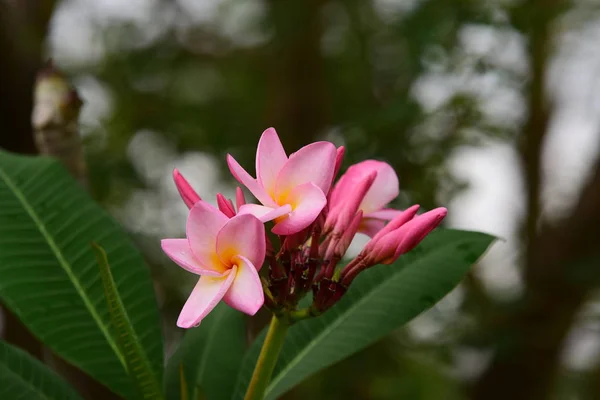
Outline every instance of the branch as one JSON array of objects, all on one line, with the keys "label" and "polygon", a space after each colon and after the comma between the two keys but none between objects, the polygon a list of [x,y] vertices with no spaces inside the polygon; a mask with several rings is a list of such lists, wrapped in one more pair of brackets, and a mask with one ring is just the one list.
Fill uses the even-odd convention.
[{"label": "branch", "polygon": [[40,153],[56,158],[62,162],[72,175],[81,183],[85,185],[86,179],[86,168],[78,126],[79,113],[82,103],[76,91],[67,80],[65,76],[49,62],[38,74],[35,87],[35,101],[32,118],[32,122],[35,134],[35,141]]}]

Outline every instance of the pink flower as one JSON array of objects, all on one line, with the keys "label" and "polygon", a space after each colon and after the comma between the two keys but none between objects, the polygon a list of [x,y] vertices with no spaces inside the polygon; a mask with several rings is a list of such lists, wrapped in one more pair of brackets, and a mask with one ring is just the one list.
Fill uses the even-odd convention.
[{"label": "pink flower", "polygon": [[200,276],[199,280],[184,306],[177,321],[178,327],[187,328],[195,326],[223,299],[228,305],[249,315],[254,315],[264,303],[264,295],[258,271],[262,266],[265,256],[265,236],[264,225],[252,215],[237,215],[230,219],[220,211],[204,201],[199,201],[191,208],[186,227],[187,239],[164,239],[161,243],[163,250],[172,260],[183,268]]},{"label": "pink flower", "polygon": [[257,148],[256,161],[257,180],[250,176],[230,154],[226,157],[231,172],[238,181],[248,189],[263,205],[247,204],[240,207],[239,214],[253,214],[264,222],[271,220],[276,220],[272,232],[279,235],[291,235],[304,229],[314,222],[326,204],[326,198],[332,182],[336,161],[337,150],[333,144],[328,142],[316,142],[304,147],[287,157],[275,129],[269,128],[262,135]]},{"label": "pink flower", "polygon": [[359,231],[372,237],[385,226],[385,221],[389,221],[398,215],[401,211],[385,208],[386,205],[399,195],[399,181],[395,172],[391,166],[384,162],[373,160],[366,160],[350,166],[344,175],[342,175],[332,190],[329,209],[333,210],[339,207],[344,203],[346,198],[352,194],[356,189],[357,185],[364,181],[369,175],[376,173],[376,177],[369,189],[363,197],[358,209],[362,211],[364,216],[360,226]]}]

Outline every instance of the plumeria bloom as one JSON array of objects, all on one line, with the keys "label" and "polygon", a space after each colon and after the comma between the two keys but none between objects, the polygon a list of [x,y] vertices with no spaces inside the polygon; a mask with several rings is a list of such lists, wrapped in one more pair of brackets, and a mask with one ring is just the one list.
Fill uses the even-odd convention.
[{"label": "plumeria bloom", "polygon": [[264,225],[253,215],[237,215],[230,219],[220,211],[204,201],[199,200],[191,207],[186,226],[186,239],[164,239],[161,244],[164,251],[172,260],[186,270],[200,276],[199,280],[185,304],[177,321],[178,327],[187,328],[195,326],[223,299],[229,306],[253,316],[264,303],[264,295],[258,272],[265,260],[265,234]]},{"label": "plumeria bloom", "polygon": [[342,208],[344,203],[360,184],[370,175],[377,174],[369,189],[364,196],[358,208],[363,212],[363,219],[360,224],[359,231],[372,237],[380,230],[384,227],[386,222],[397,216],[401,211],[385,208],[386,205],[399,195],[399,181],[395,172],[391,166],[384,162],[373,160],[366,160],[349,167],[345,174],[342,175],[332,190],[329,206],[330,211],[338,208]]},{"label": "plumeria bloom", "polygon": [[271,232],[280,235],[289,235],[300,232],[314,222],[327,203],[327,197],[332,181],[336,163],[337,151],[335,146],[328,142],[315,142],[302,148],[288,157],[274,128],[268,128],[262,135],[258,145],[256,157],[256,179],[249,175],[230,154],[226,157],[232,175],[253,194],[262,205],[246,204],[240,208],[239,214],[253,214],[264,222],[275,219],[275,225]]},{"label": "plumeria bloom", "polygon": [[[231,155],[227,155],[227,163],[234,177],[254,195],[261,204],[247,204],[242,189],[236,188],[235,203],[219,193],[216,200],[218,209],[205,203],[177,170],[173,172],[174,181],[183,200],[190,210],[187,226],[187,239],[167,239],[162,242],[164,251],[180,266],[200,276],[198,283],[182,310],[177,324],[182,327],[195,326],[222,299],[232,307],[252,315],[263,305],[276,314],[289,312],[292,320],[321,314],[338,302],[361,271],[378,264],[390,264],[419,244],[442,220],[448,211],[442,207],[417,216],[418,204],[403,211],[385,208],[399,193],[398,177],[390,165],[382,161],[368,160],[351,166],[330,191],[333,181],[341,166],[345,150],[328,142],[318,142],[307,145],[288,157],[274,129],[268,128],[260,137],[256,157],[256,178],[252,177]],[[342,269],[336,269],[358,231],[372,237],[359,254]],[[264,222],[274,221],[273,233],[281,237],[272,243],[265,234]],[[299,302],[310,290],[314,294],[311,306],[303,310],[297,310]],[[261,280],[257,274],[265,259],[268,269]]]}]

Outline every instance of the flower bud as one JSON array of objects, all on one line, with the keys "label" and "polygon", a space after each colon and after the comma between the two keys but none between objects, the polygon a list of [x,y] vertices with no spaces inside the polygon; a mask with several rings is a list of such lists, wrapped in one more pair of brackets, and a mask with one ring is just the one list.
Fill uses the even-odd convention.
[{"label": "flower bud", "polygon": [[233,209],[233,204],[220,193],[218,193],[216,197],[217,199],[217,203],[219,210],[229,218],[233,218],[236,214],[234,207]]},{"label": "flower bud", "polygon": [[173,178],[181,197],[190,210],[197,202],[201,200],[200,196],[199,196],[187,181],[176,168],[173,171]]},{"label": "flower bud", "polygon": [[404,226],[400,227],[397,231],[402,231],[402,239],[398,246],[394,255],[394,259],[397,259],[399,256],[408,252],[418,245],[433,229],[438,226],[447,214],[447,209],[443,207],[440,207],[425,213],[416,217]]},{"label": "flower bud", "polygon": [[345,232],[358,210],[361,203],[377,176],[377,173],[374,171],[360,180],[353,189],[353,190],[348,193],[344,193],[345,198],[330,209],[325,223],[324,230],[327,233],[333,231],[333,235],[338,237]]},{"label": "flower bud", "polygon": [[337,259],[341,259],[343,257],[351,243],[359,228],[363,217],[363,211],[358,211],[355,215],[346,229],[343,233],[334,251],[333,257]]}]

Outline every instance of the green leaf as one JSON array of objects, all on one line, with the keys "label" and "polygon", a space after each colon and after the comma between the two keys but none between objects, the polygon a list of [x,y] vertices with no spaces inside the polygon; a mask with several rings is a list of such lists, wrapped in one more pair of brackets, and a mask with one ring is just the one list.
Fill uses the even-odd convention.
[{"label": "green leaf", "polygon": [[[420,245],[393,265],[387,266],[381,265],[361,273],[338,304],[319,317],[300,322],[291,327],[266,393],[266,399],[275,399],[312,374],[339,361],[368,346],[400,327],[439,301],[458,284],[470,267],[484,252],[495,238],[481,233],[438,229],[424,240]],[[240,370],[233,399],[243,399],[264,339],[264,332],[249,349]]]},{"label": "green leaf", "polygon": [[116,332],[117,340],[120,349],[125,359],[129,376],[143,399],[162,399],[163,397],[161,385],[155,376],[147,356],[139,341],[124,307],[120,296],[117,290],[107,257],[106,252],[98,245],[94,243],[92,245],[96,254],[109,312],[111,323]]},{"label": "green leaf", "polygon": [[196,399],[195,387],[200,386],[202,393],[209,400],[229,399],[234,389],[234,380],[237,374],[246,349],[245,326],[243,314],[221,303],[204,319],[199,327],[187,330],[181,343],[167,364],[165,372],[165,388],[168,400],[176,400],[185,399],[181,392],[182,382],[180,370],[183,369],[183,381],[188,390],[187,399]]},{"label": "green leaf", "polygon": [[81,400],[82,398],[65,382],[56,374],[46,366],[22,350],[0,340],[0,399],[21,400],[47,400],[51,399],[60,400]]},{"label": "green leaf", "polygon": [[27,326],[33,333],[64,359],[91,375],[115,392],[129,398],[135,391],[126,373],[126,357],[119,347],[111,329],[109,313],[97,264],[90,243],[99,243],[111,257],[114,280],[132,325],[147,355],[157,379],[162,379],[162,341],[158,310],[148,269],[141,255],[119,225],[91,199],[58,162],[50,159],[19,156],[0,151],[0,298]]}]

